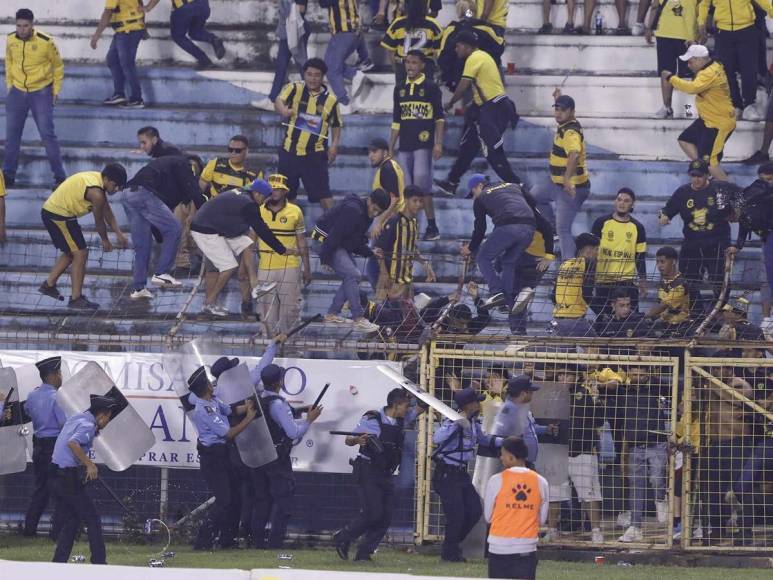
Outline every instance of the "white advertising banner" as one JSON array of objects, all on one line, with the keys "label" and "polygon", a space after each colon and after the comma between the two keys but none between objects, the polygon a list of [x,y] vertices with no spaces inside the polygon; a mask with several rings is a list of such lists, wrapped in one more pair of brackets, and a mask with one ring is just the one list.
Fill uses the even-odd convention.
[{"label": "white advertising banner", "polygon": [[[334,473],[350,473],[349,459],[356,455],[356,448],[345,446],[343,438],[329,435],[329,430],[353,430],[363,412],[385,406],[387,393],[396,385],[376,369],[378,365],[390,365],[399,371],[400,364],[381,361],[365,361],[290,359],[277,358],[274,362],[286,368],[284,395],[292,406],[312,405],[326,382],[331,384],[321,404],[324,408],[322,415],[311,427],[301,443],[293,448],[292,459],[295,470]],[[30,364],[50,356],[61,355],[63,360],[63,374],[69,377],[89,361],[95,361],[104,369],[154,433],[156,444],[138,461],[138,465],[178,468],[198,468],[199,461],[196,449],[196,430],[185,415],[175,389],[176,383],[185,383],[188,377],[167,375],[163,367],[161,353],[111,353],[32,351],[0,351],[0,366],[17,367]],[[259,357],[240,357],[250,368],[258,362]]]}]

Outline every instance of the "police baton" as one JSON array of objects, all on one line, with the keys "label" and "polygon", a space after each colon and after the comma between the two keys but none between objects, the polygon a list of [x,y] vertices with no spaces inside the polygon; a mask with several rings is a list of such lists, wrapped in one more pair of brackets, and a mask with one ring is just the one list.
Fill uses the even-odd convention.
[{"label": "police baton", "polygon": [[311,409],[318,407],[320,403],[326,392],[330,386],[330,383],[326,383],[323,388],[322,390],[311,407]]},{"label": "police baton", "polygon": [[287,338],[299,332],[312,323],[321,321],[323,318],[322,314],[317,314],[315,315],[303,321],[303,322],[286,333]]},{"label": "police baton", "polygon": [[344,436],[359,437],[363,435],[368,435],[368,445],[377,453],[383,453],[385,449],[384,445],[380,439],[376,437],[369,433],[340,431],[332,430],[328,434],[340,436]]}]

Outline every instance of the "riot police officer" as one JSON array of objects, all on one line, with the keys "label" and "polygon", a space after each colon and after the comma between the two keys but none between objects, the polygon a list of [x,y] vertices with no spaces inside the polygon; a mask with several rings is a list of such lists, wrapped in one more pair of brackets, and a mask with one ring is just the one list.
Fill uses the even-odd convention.
[{"label": "riot police officer", "polygon": [[411,424],[424,409],[420,407],[411,407],[411,398],[408,392],[401,388],[395,388],[387,395],[387,406],[380,410],[367,411],[361,418],[354,430],[360,436],[347,436],[345,443],[349,446],[360,445],[358,457],[352,462],[354,478],[358,485],[358,494],[360,502],[360,512],[357,518],[334,535],[336,551],[342,559],[348,560],[350,544],[362,536],[355,555],[354,561],[369,561],[391,523],[394,495],[393,473],[400,464],[406,427]]},{"label": "riot police officer", "polygon": [[[295,483],[290,455],[293,445],[299,443],[311,425],[322,413],[322,406],[308,408],[305,419],[296,418],[297,413],[279,393],[283,385],[284,369],[276,364],[269,364],[261,370],[261,378],[264,389],[260,396],[268,428],[278,455],[276,460],[253,470],[253,482],[256,494],[252,525],[252,547],[259,548],[282,548],[291,510],[291,504],[295,489]],[[265,536],[265,527],[271,521],[271,532],[267,543]]]},{"label": "riot police officer", "polygon": [[[35,537],[39,521],[48,503],[50,495],[48,482],[52,455],[56,441],[66,421],[66,416],[56,401],[56,392],[62,386],[61,356],[54,356],[35,363],[43,383],[29,394],[24,405],[24,411],[33,423],[33,447],[32,460],[35,485],[26,514],[23,536]],[[57,510],[55,508],[49,536],[55,538],[60,526]]]},{"label": "riot police officer", "polygon": [[98,478],[98,469],[89,457],[94,438],[100,430],[106,427],[117,404],[113,398],[94,395],[90,395],[90,406],[88,410],[74,415],[67,419],[55,442],[51,461],[50,488],[62,523],[57,539],[53,562],[65,563],[69,558],[76,535],[82,524],[87,525],[92,564],[106,564],[106,553],[100,517],[90,497],[85,491],[85,484]]},{"label": "riot police officer", "polygon": [[[232,470],[229,462],[226,443],[241,433],[256,416],[254,402],[248,398],[244,404],[233,409],[215,397],[213,386],[207,375],[206,369],[202,365],[188,378],[188,385],[191,392],[188,402],[194,406],[192,420],[198,432],[198,441],[197,448],[200,458],[200,469],[216,499],[199,530],[194,545],[194,550],[208,550],[213,547],[215,538],[219,533],[221,548],[230,548],[235,546],[234,531],[229,519],[234,499],[232,480]],[[233,413],[245,416],[235,426],[229,426],[228,416]]]},{"label": "riot police officer", "polygon": [[497,447],[501,446],[501,439],[483,432],[479,417],[480,403],[486,397],[469,387],[458,391],[454,394],[454,401],[458,409],[469,421],[467,427],[446,418],[433,435],[433,442],[436,447],[432,457],[434,464],[432,483],[433,488],[440,498],[446,522],[445,536],[442,547],[441,560],[451,562],[466,562],[462,554],[461,544],[479,520],[482,514],[481,499],[473,485],[468,470],[468,464],[475,454],[484,448],[488,450],[490,455],[494,455]]}]

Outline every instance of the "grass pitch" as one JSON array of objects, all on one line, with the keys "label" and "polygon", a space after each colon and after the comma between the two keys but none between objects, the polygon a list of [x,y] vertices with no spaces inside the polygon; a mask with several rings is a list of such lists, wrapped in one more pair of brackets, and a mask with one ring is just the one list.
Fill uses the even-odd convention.
[{"label": "grass pitch", "polygon": [[[195,552],[188,546],[173,545],[169,548],[176,553],[175,557],[167,560],[166,567],[209,568],[239,568],[243,569],[288,567],[301,569],[397,573],[446,576],[486,577],[486,566],[484,560],[473,560],[465,564],[451,564],[439,562],[439,557],[386,548],[379,549],[372,563],[346,562],[340,560],[332,549],[285,549],[283,554],[292,555],[292,559],[281,559],[276,551],[260,550],[235,550],[210,553]],[[538,578],[554,580],[646,580],[674,578],[680,580],[772,580],[773,571],[743,569],[664,567],[640,565],[625,567],[609,564],[601,565],[543,560],[538,567]],[[0,536],[0,559],[23,561],[50,561],[55,547],[48,539],[29,539],[12,536]],[[160,548],[154,546],[107,542],[108,563],[116,565],[147,566],[150,558],[158,557]],[[81,542],[75,545],[72,553],[86,555],[88,561],[88,544]]]}]

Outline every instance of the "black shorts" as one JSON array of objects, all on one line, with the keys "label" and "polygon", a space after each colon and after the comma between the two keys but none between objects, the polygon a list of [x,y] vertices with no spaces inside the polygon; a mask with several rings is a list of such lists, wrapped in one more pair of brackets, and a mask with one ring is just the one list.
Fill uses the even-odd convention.
[{"label": "black shorts", "polygon": [[657,64],[657,71],[659,75],[665,70],[674,73],[681,78],[691,78],[692,74],[686,62],[678,58],[686,52],[687,48],[684,40],[669,38],[657,38],[656,40]]},{"label": "black shorts", "polygon": [[41,214],[42,220],[50,236],[55,247],[64,253],[69,254],[78,250],[82,250],[86,248],[86,243],[80,226],[76,217],[69,218],[57,215],[42,209]]},{"label": "black shorts", "polygon": [[697,146],[699,157],[707,161],[711,167],[718,165],[723,156],[723,150],[726,143],[732,134],[734,130],[728,130],[706,127],[703,120],[699,118],[686,128],[677,139]]},{"label": "black shorts", "polygon": [[292,201],[297,197],[297,192],[300,181],[302,180],[309,202],[317,202],[331,198],[332,194],[330,190],[327,152],[315,152],[303,156],[299,156],[289,153],[282,148],[279,152],[278,167],[278,173],[286,176],[289,189],[287,198]]}]

